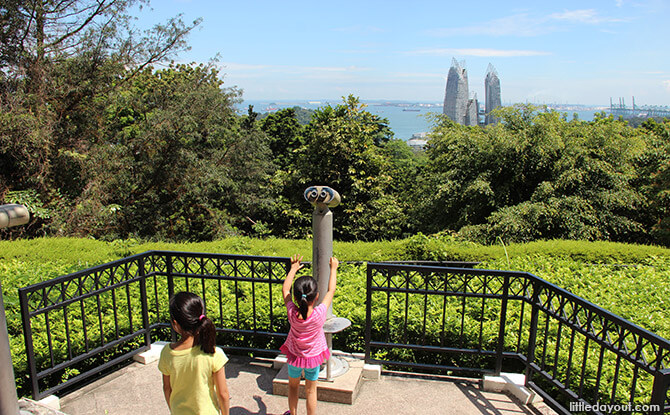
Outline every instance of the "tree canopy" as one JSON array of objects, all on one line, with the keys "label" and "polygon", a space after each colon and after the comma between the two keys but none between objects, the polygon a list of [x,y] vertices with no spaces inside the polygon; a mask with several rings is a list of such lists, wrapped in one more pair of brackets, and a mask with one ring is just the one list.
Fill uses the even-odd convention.
[{"label": "tree canopy", "polygon": [[334,211],[336,239],[345,240],[393,239],[417,233],[444,233],[479,242],[516,241],[557,238],[670,244],[670,121],[648,120],[635,127],[601,113],[592,121],[568,120],[566,115],[527,104],[497,109],[499,124],[485,128],[457,125],[439,114],[434,117],[426,152],[413,152],[404,141],[395,139],[386,119],[370,113],[356,96],[343,97],[342,103],[309,111],[294,107],[261,116],[250,106],[244,115],[236,112],[242,91],[226,85],[214,64],[169,64],[169,60],[188,48],[187,35],[200,21],[185,24],[179,16],[142,33],[133,27],[129,8],[148,4],[143,0],[4,1],[0,7],[0,203],[26,203],[34,217],[29,226],[10,235],[76,235],[107,239],[132,237],[168,240],[209,240],[236,234],[305,238],[311,231],[311,207],[302,197],[309,185],[329,185],[342,194],[342,203]]},{"label": "tree canopy", "polygon": [[431,135],[428,152],[429,161],[422,185],[425,190],[418,202],[417,213],[426,232],[446,230],[459,231],[466,237],[490,242],[498,238],[513,241],[523,241],[553,238],[650,242],[649,225],[658,219],[661,212],[650,205],[650,193],[644,189],[650,185],[651,175],[639,175],[644,170],[651,172],[663,168],[663,157],[651,159],[653,138],[643,130],[633,128],[621,121],[599,117],[590,122],[568,121],[558,112],[546,112],[529,104],[499,109],[502,124],[485,128],[465,128],[442,118]]}]

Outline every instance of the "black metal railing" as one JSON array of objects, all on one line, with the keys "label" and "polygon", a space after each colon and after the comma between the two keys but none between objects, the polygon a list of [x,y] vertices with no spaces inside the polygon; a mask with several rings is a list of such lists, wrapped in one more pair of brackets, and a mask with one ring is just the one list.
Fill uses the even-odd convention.
[{"label": "black metal railing", "polygon": [[220,338],[219,343],[228,345],[223,349],[230,351],[275,352],[288,329],[280,288],[272,289],[277,284],[281,284],[290,263],[290,258],[151,251],[22,288],[19,292],[30,384],[35,400],[60,391],[127,360],[133,355],[147,349],[153,340],[170,338],[168,300],[172,293],[182,290],[194,291],[205,300],[208,316],[215,322]]},{"label": "black metal railing", "polygon": [[670,384],[670,342],[532,274],[517,272],[368,263],[365,349],[367,362],[418,369],[458,372],[499,373],[503,370],[526,373],[526,383],[561,413],[569,413],[589,408],[588,412],[598,414],[618,409],[623,413],[664,413],[670,411],[668,388]]},{"label": "black metal railing", "polygon": [[[368,263],[365,329],[366,361],[419,370],[442,370],[471,373],[525,372],[527,384],[560,412],[569,413],[569,404],[659,405],[658,414],[669,411],[668,389],[670,385],[670,342],[529,273],[416,265]],[[280,286],[290,264],[289,258],[156,251],[151,251],[23,288],[19,290],[30,382],[36,400],[62,390],[125,361],[134,354],[149,347],[152,341],[171,339],[168,305],[169,295],[182,290],[194,291],[204,299],[208,315],[215,323],[219,337],[216,341],[230,351],[276,353],[288,330]]]}]

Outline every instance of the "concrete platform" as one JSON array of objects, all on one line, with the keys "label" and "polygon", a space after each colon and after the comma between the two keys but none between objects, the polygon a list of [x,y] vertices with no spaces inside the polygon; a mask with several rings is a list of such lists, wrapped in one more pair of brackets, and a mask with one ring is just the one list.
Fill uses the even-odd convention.
[{"label": "concrete platform", "polygon": [[[358,396],[352,405],[326,402],[318,402],[318,413],[333,415],[377,415],[381,414],[436,415],[452,414],[461,415],[480,415],[484,414],[507,415],[551,415],[556,414],[545,406],[525,406],[509,395],[483,391],[481,379],[421,377],[397,373],[382,375],[380,380],[362,380]],[[157,361],[146,365],[134,363],[61,398],[61,412],[70,415],[165,415],[169,412],[162,393],[161,375],[157,368]],[[281,415],[288,409],[287,397],[272,394],[273,381],[278,371],[272,368],[272,360],[230,356],[230,360],[225,367],[231,399],[230,415]],[[305,400],[299,400],[299,414],[305,414]]]},{"label": "concrete platform", "polygon": [[[317,401],[341,403],[346,404],[353,404],[359,392],[362,380],[362,375],[364,362],[360,360],[353,360],[348,360],[349,366],[349,370],[344,374],[335,378],[331,381],[319,380],[317,384]],[[284,364],[273,381],[273,395],[288,396],[288,366]],[[299,397],[305,399],[305,381],[303,378],[300,383]]]}]

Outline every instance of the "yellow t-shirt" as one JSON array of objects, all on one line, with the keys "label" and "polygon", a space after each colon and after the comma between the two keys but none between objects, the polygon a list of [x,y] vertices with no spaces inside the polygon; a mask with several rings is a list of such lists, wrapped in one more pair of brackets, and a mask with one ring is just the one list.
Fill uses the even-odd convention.
[{"label": "yellow t-shirt", "polygon": [[228,360],[224,352],[217,347],[214,354],[205,353],[197,346],[184,350],[174,350],[167,344],[162,350],[158,366],[161,373],[170,376],[170,385],[172,389],[170,400],[171,415],[219,415],[218,400],[215,393],[213,374],[222,368]]}]

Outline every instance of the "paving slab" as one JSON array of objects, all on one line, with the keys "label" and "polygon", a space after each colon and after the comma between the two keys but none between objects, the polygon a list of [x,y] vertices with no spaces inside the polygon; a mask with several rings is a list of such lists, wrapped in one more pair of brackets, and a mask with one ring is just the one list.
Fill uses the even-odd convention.
[{"label": "paving slab", "polygon": [[[383,375],[380,380],[363,380],[359,394],[352,405],[326,402],[318,402],[318,412],[322,414],[343,415],[414,414],[431,415],[455,414],[460,415],[525,415],[554,414],[551,410],[543,405],[536,407],[522,405],[512,397],[502,393],[484,392],[479,379],[424,377],[397,373],[390,375]],[[61,412],[70,415],[167,415],[169,411],[162,392],[161,375],[157,368],[157,361],[146,365],[134,363],[61,398]],[[230,360],[226,365],[226,375],[231,398],[231,415],[281,415],[287,410],[287,397],[272,395],[273,381],[278,371],[272,367],[272,360],[235,356],[229,356]],[[299,401],[299,414],[305,414],[304,400]]]}]

